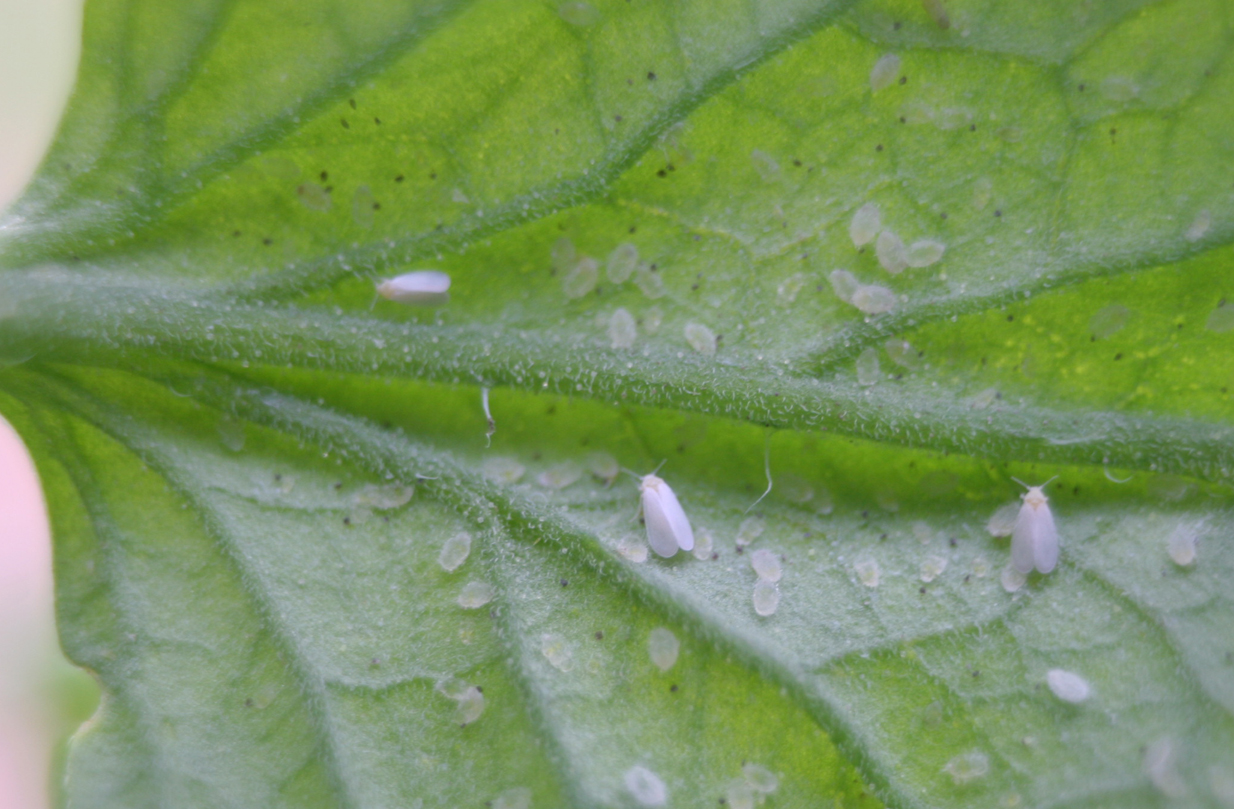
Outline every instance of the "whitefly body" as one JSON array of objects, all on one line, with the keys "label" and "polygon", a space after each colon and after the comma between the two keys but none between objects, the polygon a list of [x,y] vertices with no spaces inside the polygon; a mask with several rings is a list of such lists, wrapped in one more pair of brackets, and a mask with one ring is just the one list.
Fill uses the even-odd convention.
[{"label": "whitefly body", "polygon": [[379,283],[376,288],[377,293],[387,299],[398,303],[418,305],[437,305],[445,303],[449,298],[448,292],[451,282],[448,274],[438,271],[425,270],[406,273]]},{"label": "whitefly body", "polygon": [[1056,565],[1059,554],[1059,540],[1052,513],[1043,490],[1048,482],[1039,486],[1026,486],[1027,491],[1022,497],[1022,503],[1012,531],[1011,554],[1012,566],[1023,575],[1035,569],[1042,574],[1051,572]]},{"label": "whitefly body", "polygon": [[649,474],[640,478],[639,489],[649,545],[661,557],[672,557],[678,550],[691,551],[694,546],[694,537],[690,523],[671,487],[662,479],[654,474]]}]

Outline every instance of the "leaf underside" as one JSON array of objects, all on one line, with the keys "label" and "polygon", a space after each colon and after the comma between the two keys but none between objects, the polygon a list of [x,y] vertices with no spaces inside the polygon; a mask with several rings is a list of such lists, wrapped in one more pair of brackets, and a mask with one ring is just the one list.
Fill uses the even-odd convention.
[{"label": "leaf underside", "polygon": [[[1221,0],[733,2],[182,2],[91,0],[78,87],[44,168],[0,224],[0,405],[34,454],[52,514],[60,634],[67,654],[100,678],[104,703],[74,739],[65,774],[69,806],[652,806],[631,773],[654,772],[671,805],[868,806],[1234,806],[1233,385],[1234,129],[1234,12]],[[1007,538],[992,537],[986,522],[1021,489],[1058,475],[1046,489],[1064,547],[1057,570],[1009,582]],[[640,473],[662,467],[709,554],[647,555],[635,486],[616,466]],[[903,243],[941,242],[942,260],[890,276],[849,234],[854,212],[871,201]],[[452,276],[450,303],[428,310],[376,299],[373,280],[429,267]],[[894,294],[892,311],[864,315],[830,281],[838,268]],[[783,571],[773,615],[756,612],[754,550],[772,550]],[[1053,668],[1082,675],[1091,693],[1071,704],[1046,685]],[[667,669],[649,639],[667,627],[681,645]],[[466,533],[471,553],[451,571],[442,546]],[[889,80],[871,85],[873,65],[890,52],[901,60]]]}]

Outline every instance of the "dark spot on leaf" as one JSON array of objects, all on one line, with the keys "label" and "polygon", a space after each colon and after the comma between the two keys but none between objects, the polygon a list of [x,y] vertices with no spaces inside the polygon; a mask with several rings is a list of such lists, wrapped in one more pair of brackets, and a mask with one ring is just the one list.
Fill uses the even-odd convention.
[{"label": "dark spot on leaf", "polygon": [[876,147],[876,151],[880,152],[883,151],[883,147],[884,148],[882,144],[877,144]]},{"label": "dark spot on leaf", "polygon": [[560,579],[560,584],[563,588],[568,586],[569,583],[567,579]]},{"label": "dark spot on leaf", "polygon": [[349,99],[349,104],[350,106],[353,110],[357,108],[356,101],[355,103],[354,97],[353,99]]},{"label": "dark spot on leaf", "polygon": [[654,80],[657,78],[655,73],[649,71],[647,75],[647,79],[650,81]]},{"label": "dark spot on leaf", "polygon": [[394,180],[396,183],[400,183],[404,181],[404,175],[400,174],[395,177]]},{"label": "dark spot on leaf", "polygon": [[1115,361],[1121,360],[1123,356],[1122,353],[1117,353],[1114,358]]},{"label": "dark spot on leaf", "polygon": [[603,631],[597,631],[594,636],[596,640],[601,640],[605,637]]},{"label": "dark spot on leaf", "polygon": [[376,125],[380,125],[382,123],[379,117],[374,117],[374,122]]},{"label": "dark spot on leaf", "polygon": [[675,684],[674,684],[670,686],[670,692],[675,693],[677,692],[678,688],[679,687]]},{"label": "dark spot on leaf", "polygon": [[1010,314],[1006,317],[1008,322],[1014,321],[1014,317],[1016,317],[1012,314]]},{"label": "dark spot on leaf", "polygon": [[341,124],[343,128],[348,129],[350,128],[348,121],[345,119],[341,119]]},{"label": "dark spot on leaf", "polygon": [[268,246],[272,244],[272,239],[268,238],[263,238],[263,240],[262,241],[264,245]]},{"label": "dark spot on leaf", "polygon": [[907,76],[901,76],[899,80],[899,84],[904,86],[907,82]]},{"label": "dark spot on leaf", "polygon": [[319,175],[322,182],[328,181],[328,171],[322,170]]}]

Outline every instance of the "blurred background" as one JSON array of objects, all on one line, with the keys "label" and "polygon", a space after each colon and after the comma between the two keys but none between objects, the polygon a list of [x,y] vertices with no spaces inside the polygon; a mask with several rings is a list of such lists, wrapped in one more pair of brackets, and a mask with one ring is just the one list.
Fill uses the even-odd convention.
[{"label": "blurred background", "polygon": [[[55,635],[50,541],[46,513],[31,461],[13,429],[0,418],[0,809],[41,809],[58,803],[56,784],[67,738],[78,724],[92,712],[98,697],[92,678],[69,665],[62,656]],[[17,197],[35,170],[50,141],[70,91],[79,55],[82,0],[0,0],[0,117],[0,210]]]}]

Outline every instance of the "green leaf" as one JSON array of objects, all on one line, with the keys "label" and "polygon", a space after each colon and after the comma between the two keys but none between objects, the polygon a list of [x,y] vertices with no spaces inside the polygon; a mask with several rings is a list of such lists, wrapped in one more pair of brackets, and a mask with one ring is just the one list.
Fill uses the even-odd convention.
[{"label": "green leaf", "polygon": [[[1231,263],[1234,258],[1234,18],[1221,0],[746,2],[126,2],[93,0],[87,8],[81,78],[57,140],[35,182],[0,225],[0,409],[30,444],[52,509],[60,632],[68,655],[101,679],[104,702],[70,747],[65,792],[69,806],[604,806],[675,805],[1107,807],[1234,806],[1234,559]],[[1028,484],[1058,476],[1046,489],[1064,548],[1058,569],[1017,582],[986,522]],[[645,472],[661,469],[690,516],[700,547],[667,560],[647,554],[636,489],[616,468]],[[449,305],[427,310],[378,299],[374,281],[428,267],[451,274]],[[782,568],[774,611],[755,607],[754,553]],[[865,205],[877,205],[883,245],[855,246],[849,225]],[[1090,693],[1070,703],[1047,682],[1055,668],[1082,676]],[[893,233],[923,265],[900,270]]]}]

